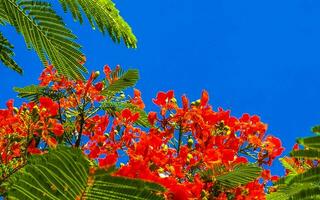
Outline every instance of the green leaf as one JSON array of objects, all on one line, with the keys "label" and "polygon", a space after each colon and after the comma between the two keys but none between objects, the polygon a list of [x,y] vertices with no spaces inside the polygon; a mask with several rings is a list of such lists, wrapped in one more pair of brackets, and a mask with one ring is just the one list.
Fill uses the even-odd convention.
[{"label": "green leaf", "polygon": [[127,47],[136,48],[137,39],[132,32],[131,28],[126,22],[120,15],[114,3],[110,0],[94,0],[96,1],[88,0],[59,0],[62,6],[65,11],[69,10],[72,14],[73,18],[81,23],[83,22],[83,17],[82,12],[86,16],[94,30],[97,26],[102,33],[108,32],[113,41],[118,43],[123,40]]},{"label": "green leaf", "polygon": [[44,87],[36,85],[32,85],[21,88],[15,87],[14,86],[14,91],[18,92],[18,97],[21,98],[25,98],[29,100],[29,101],[38,102],[38,101],[40,97],[45,95],[46,87]]},{"label": "green leaf", "polygon": [[83,78],[82,73],[87,71],[80,63],[83,59],[79,44],[75,43],[76,36],[68,29],[66,27],[62,20],[51,7],[50,3],[38,0],[0,0],[0,9],[2,13],[0,17],[6,17],[5,21],[15,27],[18,32],[22,34],[29,49],[34,49],[37,53],[40,59],[44,65],[48,65],[47,60],[49,60],[56,68],[59,73],[67,76],[67,77],[76,79]]},{"label": "green leaf", "polygon": [[298,174],[292,178],[286,183],[289,185],[291,185],[295,183],[311,182],[316,181],[314,182],[320,181],[320,167],[315,167],[317,168],[311,168],[303,173],[299,174]]},{"label": "green leaf", "polygon": [[320,134],[320,125],[312,127],[311,131],[316,134]]},{"label": "green leaf", "polygon": [[[22,70],[21,67],[11,58],[14,56],[13,49],[14,48],[12,44],[3,36],[1,32],[0,33],[0,61],[9,68],[19,73],[20,74],[22,74]],[[1,20],[0,18],[0,22],[1,24]]]},{"label": "green leaf", "polygon": [[320,136],[313,136],[315,137],[300,138],[296,141],[300,144],[306,147],[307,148],[320,150]]},{"label": "green leaf", "polygon": [[139,79],[139,71],[134,69],[129,69],[128,71],[121,73],[123,72],[119,72],[118,76],[117,74],[118,79],[110,84],[103,90],[102,94],[104,95],[108,95],[112,96],[116,93],[124,90],[128,88],[129,87],[133,87]]},{"label": "green leaf", "polygon": [[34,156],[30,159],[29,164],[16,173],[12,175],[6,185],[8,199],[39,199],[58,200],[60,199],[73,200],[77,198],[89,200],[104,199],[113,199],[117,200],[124,199],[164,199],[158,193],[163,192],[164,188],[157,184],[136,179],[132,179],[121,177],[115,177],[110,175],[108,171],[98,170],[93,174],[89,174],[90,163],[80,150],[63,146],[59,146],[56,150],[51,149],[47,154],[40,156]]},{"label": "green leaf", "polygon": [[314,199],[318,199],[320,196],[320,187],[316,185],[312,184],[295,184],[288,187],[289,186],[283,186],[279,187],[277,192],[273,192],[273,193],[267,195],[267,200],[297,200],[297,199],[301,200]]},{"label": "green leaf", "polygon": [[[283,159],[282,162],[286,168],[293,172],[277,181],[277,191],[273,193],[267,195],[267,199],[274,200],[291,200],[300,199],[305,200],[316,199],[320,199],[320,167],[315,167],[303,161],[308,160],[319,160],[320,156],[320,137],[318,136],[303,138],[298,139],[298,143],[304,147],[304,149],[290,152],[290,155],[295,158],[299,159],[300,164],[295,167],[293,166],[295,163],[290,164]],[[298,173],[295,169],[302,167],[305,171],[302,173]],[[314,132],[318,132],[315,129]]]},{"label": "green leaf", "polygon": [[284,167],[286,169],[291,171],[292,173],[297,174],[297,172],[293,165],[287,161],[286,157],[282,158],[279,159],[281,163]]},{"label": "green leaf", "polygon": [[227,187],[232,188],[237,187],[241,185],[244,185],[257,179],[261,174],[261,168],[254,165],[237,165],[234,170],[218,176],[216,177],[215,177],[218,182],[219,183],[224,186]]},{"label": "green leaf", "polygon": [[301,150],[293,151],[289,154],[293,157],[299,158],[312,159],[319,159],[320,157],[320,151],[312,149],[308,149],[310,150]]}]

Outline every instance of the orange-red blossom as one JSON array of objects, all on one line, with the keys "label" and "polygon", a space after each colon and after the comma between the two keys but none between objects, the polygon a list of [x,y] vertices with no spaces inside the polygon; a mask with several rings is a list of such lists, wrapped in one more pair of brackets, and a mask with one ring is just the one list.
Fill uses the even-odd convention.
[{"label": "orange-red blossom", "polygon": [[[166,199],[246,199],[265,199],[265,182],[271,180],[275,180],[278,178],[270,175],[270,171],[264,170],[259,178],[247,184],[233,188],[225,188],[217,184],[215,177],[222,174],[214,169],[221,166],[225,172],[231,171],[239,164],[252,161],[262,168],[267,165],[271,165],[274,159],[282,153],[283,149],[281,142],[277,137],[266,135],[267,125],[261,122],[259,116],[246,114],[238,118],[231,116],[230,112],[222,109],[215,110],[208,104],[209,96],[207,92],[203,92],[200,100],[190,103],[186,96],[182,96],[182,105],[178,104],[173,91],[167,92],[159,92],[153,101],[159,108],[160,112],[150,111],[148,117],[150,128],[141,128],[135,124],[140,117],[138,113],[126,108],[113,117],[106,113],[95,114],[85,118],[81,117],[72,118],[75,126],[74,134],[81,132],[87,138],[80,147],[84,150],[90,159],[97,159],[100,167],[105,168],[115,165],[122,156],[128,157],[129,161],[120,167],[115,175],[143,179],[159,183],[167,188]],[[84,104],[92,110],[100,103],[104,101],[105,97],[102,93],[107,81],[109,85],[118,80],[116,73],[119,67],[114,72],[106,65],[103,71],[106,77],[103,81],[97,82],[97,73],[92,73],[88,81],[74,81],[59,75],[53,67],[49,65],[40,76],[40,86],[49,87],[53,91],[62,92],[66,95],[54,100],[47,97],[41,97],[38,104],[32,102],[23,104],[19,109],[14,108],[12,100],[7,102],[7,109],[0,110],[0,146],[1,162],[5,163],[25,153],[43,153],[38,144],[42,141],[51,147],[56,146],[59,138],[65,134],[63,111],[84,109]],[[133,98],[129,99],[130,103],[141,109],[145,107],[139,90],[135,90]],[[213,172],[210,181],[202,176],[202,172],[210,170]]]}]

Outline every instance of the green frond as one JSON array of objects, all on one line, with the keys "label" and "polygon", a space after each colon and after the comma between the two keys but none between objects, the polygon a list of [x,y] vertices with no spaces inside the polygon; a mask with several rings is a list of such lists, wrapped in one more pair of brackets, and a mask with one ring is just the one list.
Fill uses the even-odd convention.
[{"label": "green frond", "polygon": [[40,97],[45,95],[45,92],[46,88],[38,85],[32,85],[21,88],[16,87],[12,88],[18,93],[18,97],[21,98],[25,98],[29,100],[29,101],[38,102],[38,100]]},{"label": "green frond", "polygon": [[201,172],[201,176],[203,180],[210,181],[217,181],[217,183],[225,187],[229,188],[233,188],[237,187],[241,185],[244,185],[255,180],[260,176],[261,172],[261,168],[254,165],[248,165],[242,164],[237,166],[231,171],[226,171],[225,167],[223,165],[219,165],[215,166],[214,170],[207,170],[203,172]]},{"label": "green frond", "polygon": [[311,149],[315,149],[320,150],[320,135],[318,136],[304,138],[300,138],[296,141],[300,144],[306,147],[307,148]]},{"label": "green frond", "polygon": [[33,48],[37,53],[44,65],[48,65],[47,60],[49,60],[56,68],[58,72],[71,78],[78,79],[83,77],[81,72],[86,72],[86,70],[80,63],[83,59],[79,44],[75,43],[74,39],[77,37],[68,29],[66,28],[61,18],[55,13],[50,4],[39,0],[0,0],[0,6],[3,13],[7,18],[8,23],[15,27],[18,32],[22,34],[29,49]]},{"label": "green frond", "polygon": [[295,183],[299,183],[310,182],[310,183],[320,181],[320,167],[315,167],[317,168],[311,168],[305,172],[300,174],[298,174],[294,176],[288,181],[286,183],[289,185],[291,185]]},{"label": "green frond", "polygon": [[300,200],[307,199],[313,199],[313,200],[320,197],[320,187],[318,186],[313,186],[315,187],[310,187],[303,190],[301,190],[297,193],[293,195],[288,199],[293,200],[295,200],[300,199],[298,200],[302,199]]},{"label": "green frond", "polygon": [[5,12],[5,9],[2,3],[0,1],[0,25],[6,25],[4,24],[8,21],[8,17]]},{"label": "green frond", "polygon": [[[296,141],[301,145],[304,146],[304,149],[290,152],[290,154],[292,157],[300,159],[301,163],[297,165],[294,161],[290,162],[286,162],[291,160],[285,158],[281,159],[282,164],[291,172],[287,176],[283,177],[276,183],[277,191],[267,195],[267,199],[272,200],[291,200],[300,199],[305,200],[316,199],[320,199],[320,167],[313,167],[305,162],[301,161],[308,160],[318,160],[320,157],[320,136],[315,136],[313,137],[301,138]],[[298,173],[299,165],[302,165],[306,171],[302,173]],[[313,128],[313,132],[318,132],[317,128]]]},{"label": "green frond", "polygon": [[299,158],[312,159],[319,159],[320,157],[320,151],[312,149],[308,149],[310,150],[301,150],[293,151],[289,154],[293,157]]},{"label": "green frond", "polygon": [[311,131],[316,134],[320,134],[320,125],[319,125],[312,127]]},{"label": "green frond", "polygon": [[30,85],[22,88],[16,87],[13,88],[16,93],[17,91],[19,99],[20,98],[25,98],[33,102],[38,103],[40,97],[48,97],[56,101],[60,99],[64,96],[64,94],[63,92],[54,90],[49,87],[45,86],[34,85]]},{"label": "green frond", "polygon": [[83,22],[83,18],[82,13],[83,13],[89,21],[93,29],[98,28],[103,34],[108,32],[113,41],[119,43],[122,39],[127,47],[136,48],[137,39],[132,32],[131,28],[124,19],[120,16],[119,12],[115,6],[115,4],[110,0],[98,0],[94,1],[90,0],[59,0],[65,12],[69,10],[72,14],[73,18],[81,23]]},{"label": "green frond", "polygon": [[200,171],[200,175],[203,180],[209,182],[213,181],[214,180],[216,179],[214,178],[218,176],[226,173],[226,167],[222,164],[214,164],[212,168],[213,169],[202,171]]},{"label": "green frond", "polygon": [[320,196],[320,188],[318,185],[310,184],[294,184],[292,185],[287,187],[285,186],[281,186],[279,187],[277,192],[273,192],[273,193],[267,195],[267,200],[297,200],[297,199],[301,200],[314,199],[318,199]]},{"label": "green frond", "polygon": [[285,158],[281,158],[279,159],[284,168],[288,170],[292,173],[297,174],[296,167],[295,163],[293,162],[289,162],[292,160],[288,160],[287,157],[283,157]]},{"label": "green frond", "polygon": [[[20,74],[22,74],[22,69],[18,65],[12,58],[13,55],[14,57],[14,54],[12,50],[13,49],[13,45],[5,38],[1,32],[0,33],[0,60],[4,65],[13,70],[19,73]],[[0,15],[0,24],[1,22],[1,13]]]},{"label": "green frond", "polygon": [[34,156],[29,160],[29,164],[11,176],[8,182],[6,182],[7,195],[8,199],[39,199],[58,200],[60,199],[73,200],[77,198],[88,200],[105,199],[109,200],[116,199],[142,199],[164,199],[159,193],[164,191],[163,187],[154,183],[142,181],[142,180],[111,176],[110,172],[99,170],[94,174],[89,174],[90,163],[80,150],[63,146],[58,146],[58,148],[49,150],[49,153],[39,156]]},{"label": "green frond", "polygon": [[261,168],[254,165],[239,165],[232,171],[228,172],[225,174],[217,176],[216,179],[220,184],[226,187],[236,187],[240,185],[244,185],[248,183],[253,181],[259,177],[261,173]]},{"label": "green frond", "polygon": [[[84,199],[124,199],[122,200],[129,199],[164,199],[155,193],[159,192],[163,192],[164,190],[162,187],[154,183],[138,180],[120,177],[114,177],[107,174],[103,174],[105,175],[95,176],[94,185],[86,191],[85,196],[84,194]],[[127,191],[124,193],[115,193],[115,191]]]},{"label": "green frond", "polygon": [[[127,71],[117,75],[118,79],[110,84],[103,90],[102,94],[105,95],[109,95],[114,96],[111,94],[114,94],[118,92],[123,91],[129,87],[133,87],[139,79],[139,71],[134,69],[130,69]],[[120,72],[122,71],[121,69]]]}]

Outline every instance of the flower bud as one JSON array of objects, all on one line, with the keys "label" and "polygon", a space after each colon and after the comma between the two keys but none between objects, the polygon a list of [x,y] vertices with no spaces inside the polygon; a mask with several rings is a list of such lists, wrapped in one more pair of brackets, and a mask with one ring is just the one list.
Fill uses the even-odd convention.
[{"label": "flower bud", "polygon": [[176,172],[175,171],[175,170],[174,166],[170,165],[168,168],[168,170],[172,173]]},{"label": "flower bud", "polygon": [[192,102],[191,101],[191,106],[199,106],[200,104],[200,99],[197,100]]},{"label": "flower bud", "polygon": [[164,173],[164,169],[160,167],[157,171],[159,173]]},{"label": "flower bud", "polygon": [[120,96],[120,98],[124,99],[125,98],[125,94],[123,93],[121,93]]},{"label": "flower bud", "polygon": [[33,111],[35,112],[39,112],[39,107],[37,105],[33,107]]},{"label": "flower bud", "polygon": [[193,155],[189,153],[187,155],[187,162],[191,162],[190,161],[193,157]]},{"label": "flower bud", "polygon": [[168,151],[168,145],[164,144],[160,145],[162,146],[164,152],[165,150],[165,152]]},{"label": "flower bud", "polygon": [[17,107],[13,107],[14,112],[17,113],[19,112],[19,109]]},{"label": "flower bud", "polygon": [[171,101],[173,103],[177,103],[177,99],[176,98],[172,98]]},{"label": "flower bud", "polygon": [[188,147],[191,148],[194,142],[193,139],[189,138],[187,142]]},{"label": "flower bud", "polygon": [[93,77],[94,79],[98,77],[100,75],[100,71],[95,71]]}]

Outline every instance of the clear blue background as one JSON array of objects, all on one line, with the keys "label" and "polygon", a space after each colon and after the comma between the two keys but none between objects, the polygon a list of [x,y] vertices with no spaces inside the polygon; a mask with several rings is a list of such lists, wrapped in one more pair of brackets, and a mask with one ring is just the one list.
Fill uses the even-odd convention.
[{"label": "clear blue background", "polygon": [[[234,115],[239,117],[243,113],[258,114],[269,126],[269,133],[281,138],[288,153],[294,143],[296,137],[310,135],[310,128],[320,122],[319,86],[320,60],[320,2],[313,0],[274,0],[262,1],[252,0],[242,1],[220,0],[208,0],[200,1],[182,0],[122,1],[116,0],[117,5],[122,15],[132,27],[138,39],[138,50],[127,49],[123,45],[115,45],[108,37],[104,37],[97,31],[92,30],[87,22],[82,26],[73,21],[70,14],[64,14],[56,1],[52,1],[58,11],[64,18],[69,27],[79,36],[78,40],[83,46],[83,50],[87,57],[87,66],[90,71],[99,70],[106,64],[113,66],[120,64],[124,69],[135,68],[140,69],[141,79],[137,86],[142,92],[148,110],[155,108],[151,100],[159,90],[174,89],[177,97],[186,94],[192,99],[199,99],[202,89],[206,89],[210,94],[210,102],[215,108],[220,106],[226,109],[231,109]],[[25,73],[21,76],[7,69],[1,65],[0,70],[1,75],[0,84],[0,104],[3,108],[7,99],[16,98],[16,94],[12,90],[13,86],[23,86],[38,82],[37,77],[43,68],[34,52],[26,50],[21,36],[16,34],[13,28],[6,27],[0,28],[15,46],[16,58],[17,62],[24,67]],[[277,174],[284,174],[280,164],[276,163],[272,171]]]}]

